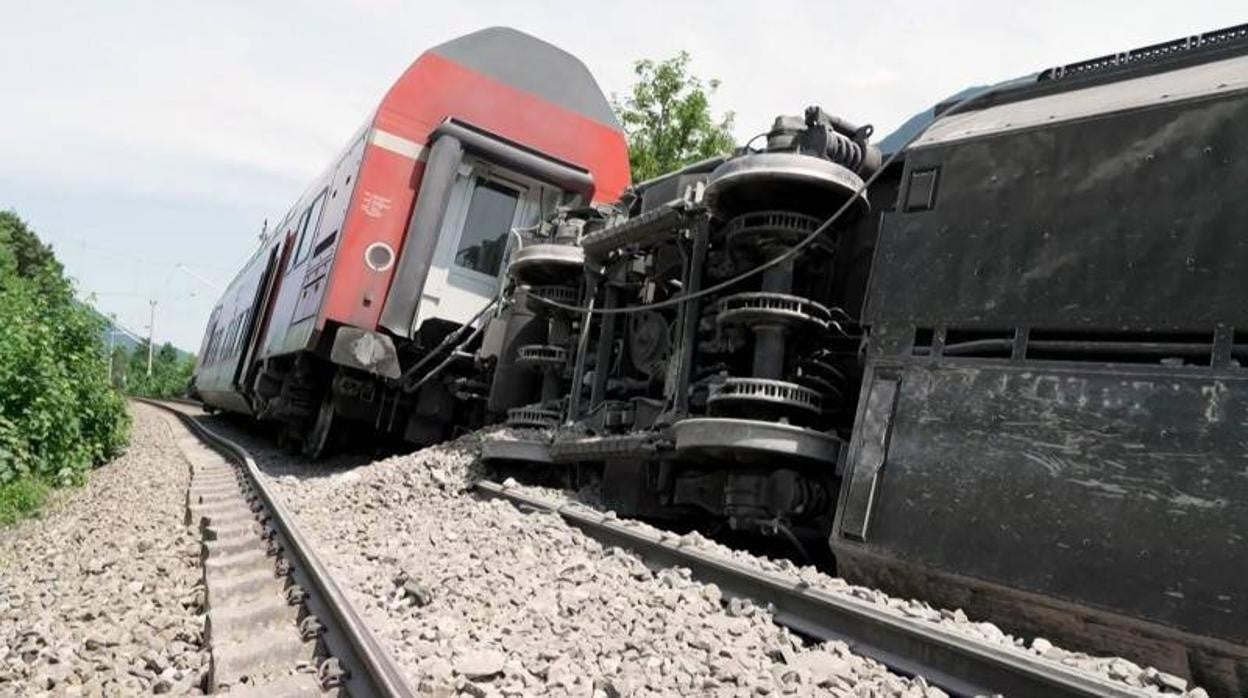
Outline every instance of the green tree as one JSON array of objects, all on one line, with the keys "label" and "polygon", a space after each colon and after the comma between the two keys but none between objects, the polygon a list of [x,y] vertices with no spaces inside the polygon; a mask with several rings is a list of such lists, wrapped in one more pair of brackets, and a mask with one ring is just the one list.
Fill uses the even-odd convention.
[{"label": "green tree", "polygon": [[72,285],[50,249],[13,212],[0,212],[0,524],[36,508],[49,486],[78,481],[87,469],[117,454],[125,442],[128,420],[123,398],[108,383],[102,336],[103,322],[98,314],[74,298]]},{"label": "green tree", "polygon": [[50,247],[43,243],[28,227],[23,220],[11,211],[0,211],[0,254],[0,259],[7,258],[7,263],[0,260],[0,274],[6,267],[18,277],[36,284],[42,291],[64,297],[71,292],[70,285],[63,275],[63,267],[56,259]]},{"label": "green tree", "polygon": [[716,119],[712,113],[709,100],[721,83],[714,79],[705,82],[689,72],[690,55],[682,50],[677,56],[660,61],[640,60],[634,63],[635,82],[629,95],[622,101],[613,95],[613,107],[622,123],[628,138],[632,174],[635,181],[642,181],[673,171],[693,162],[729,152],[734,148],[734,141],[731,132],[735,115],[731,111]]},{"label": "green tree", "polygon": [[138,344],[131,354],[125,367],[124,389],[131,394],[159,398],[179,396],[184,393],[195,363],[193,356],[185,357],[171,344],[167,343],[157,348],[153,355],[151,375],[148,375],[148,345],[146,341]]}]

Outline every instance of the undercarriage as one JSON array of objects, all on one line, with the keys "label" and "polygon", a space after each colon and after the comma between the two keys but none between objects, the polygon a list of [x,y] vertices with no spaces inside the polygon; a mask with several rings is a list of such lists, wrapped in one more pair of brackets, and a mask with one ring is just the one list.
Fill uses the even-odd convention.
[{"label": "undercarriage", "polygon": [[862,334],[851,307],[861,297],[860,278],[837,273],[839,259],[853,248],[857,226],[869,208],[862,180],[879,166],[880,154],[869,142],[871,128],[855,126],[813,107],[801,117],[777,117],[763,148],[701,163],[637,187],[619,207],[564,211],[526,240],[513,259],[501,341],[489,407],[521,433],[487,441],[485,458],[600,479],[605,506],[629,516],[716,519],[733,529],[809,539],[826,536],[838,490],[837,464],[850,433],[861,371],[859,356]]}]

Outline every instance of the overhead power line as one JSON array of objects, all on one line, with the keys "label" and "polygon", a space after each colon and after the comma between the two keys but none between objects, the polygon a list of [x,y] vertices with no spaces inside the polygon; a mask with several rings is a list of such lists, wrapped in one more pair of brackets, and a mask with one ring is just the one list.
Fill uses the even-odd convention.
[{"label": "overhead power line", "polygon": [[190,262],[156,259],[125,250],[97,245],[74,238],[68,238],[67,242],[74,246],[93,251],[111,255],[139,263],[168,267],[175,267],[182,266],[210,270],[227,272],[232,270],[222,266],[195,262]]}]

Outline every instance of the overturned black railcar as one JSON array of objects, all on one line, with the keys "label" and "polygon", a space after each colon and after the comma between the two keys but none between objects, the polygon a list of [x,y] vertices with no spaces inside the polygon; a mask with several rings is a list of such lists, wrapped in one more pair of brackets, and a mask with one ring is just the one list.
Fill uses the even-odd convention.
[{"label": "overturned black railcar", "polygon": [[1232,694],[1248,691],[1248,218],[1248,30],[1240,27],[1043,73],[1036,82],[1006,89],[933,124],[906,152],[895,207],[882,215],[862,321],[869,329],[862,387],[830,541],[840,569],[847,577],[1008,618],[1019,628],[1086,645],[1090,638]]}]

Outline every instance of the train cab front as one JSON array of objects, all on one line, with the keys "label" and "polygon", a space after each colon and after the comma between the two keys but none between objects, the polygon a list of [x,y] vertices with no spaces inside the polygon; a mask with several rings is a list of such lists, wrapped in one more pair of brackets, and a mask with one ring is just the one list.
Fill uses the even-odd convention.
[{"label": "train cab front", "polygon": [[419,445],[452,436],[456,425],[471,428],[486,420],[493,364],[516,361],[515,351],[501,357],[497,317],[512,258],[529,267],[523,280],[536,286],[552,283],[580,284],[579,248],[552,242],[557,259],[542,259],[539,223],[557,209],[582,207],[617,198],[629,178],[625,138],[605,98],[585,67],[571,55],[521,32],[496,27],[456,39],[424,53],[390,90],[374,118],[355,196],[354,218],[335,278],[337,292],[327,305],[329,356],[336,367],[330,395],[334,417],[371,426]]}]

